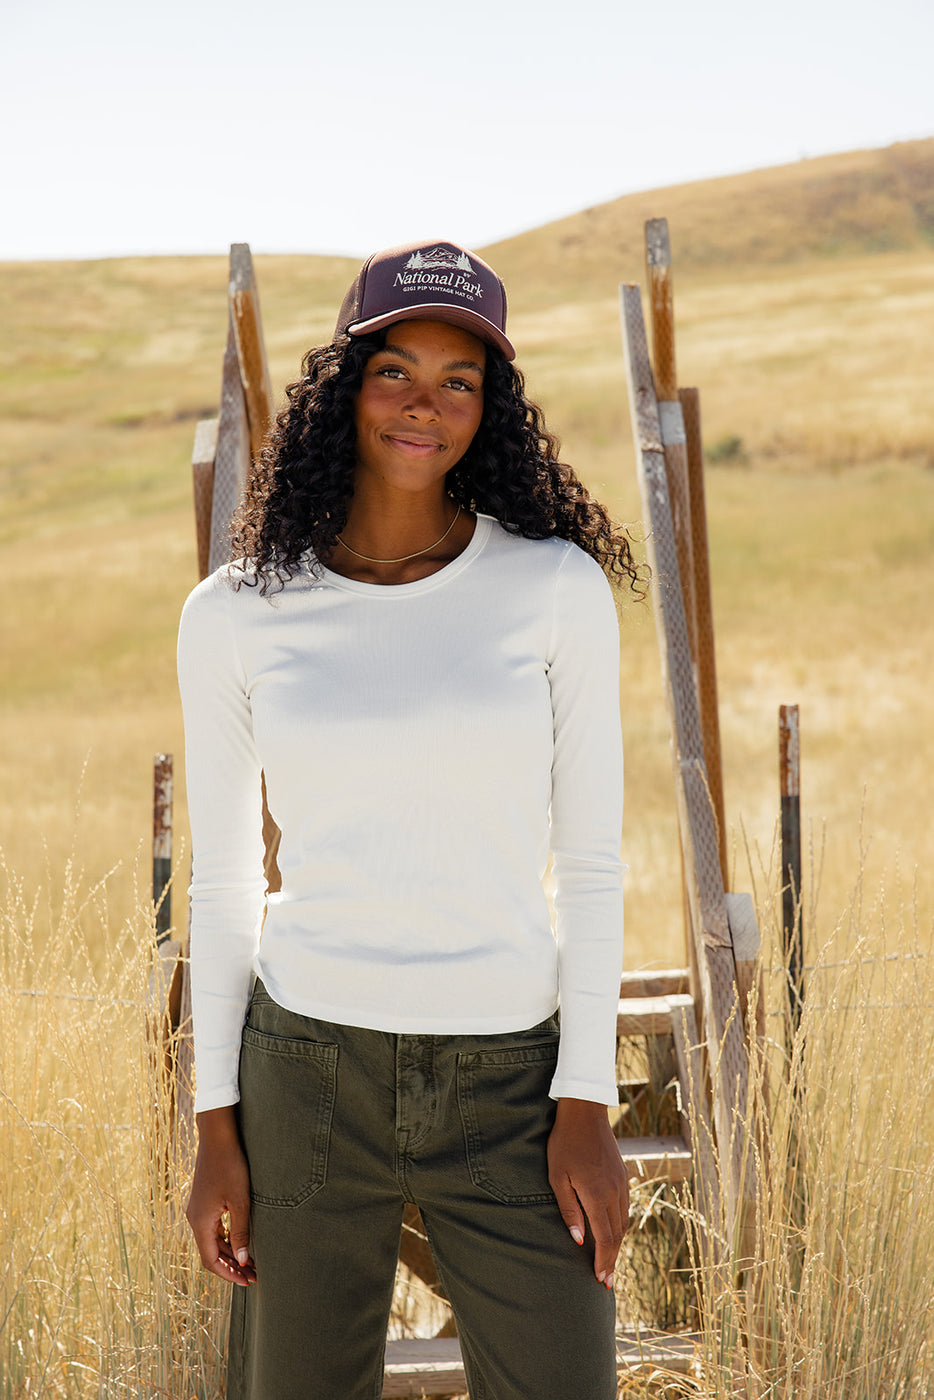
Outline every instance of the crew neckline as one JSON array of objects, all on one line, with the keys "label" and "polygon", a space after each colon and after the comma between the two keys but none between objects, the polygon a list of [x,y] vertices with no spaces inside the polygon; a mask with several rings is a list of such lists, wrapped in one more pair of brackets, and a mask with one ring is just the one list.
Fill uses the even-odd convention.
[{"label": "crew neckline", "polygon": [[481,551],[489,539],[494,521],[492,517],[478,513],[472,537],[462,552],[454,559],[426,577],[405,583],[385,584],[352,579],[331,570],[319,563],[315,570],[321,582],[348,592],[389,597],[408,596],[429,591],[444,584],[470,564]]}]

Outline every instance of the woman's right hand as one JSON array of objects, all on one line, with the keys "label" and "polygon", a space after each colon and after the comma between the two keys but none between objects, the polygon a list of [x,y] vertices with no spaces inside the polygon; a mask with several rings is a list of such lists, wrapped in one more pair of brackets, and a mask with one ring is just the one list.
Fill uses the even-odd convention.
[{"label": "woman's right hand", "polygon": [[[186,1212],[204,1267],[231,1283],[246,1287],[256,1282],[256,1272],[249,1248],[250,1202],[249,1168],[240,1142],[233,1105],[199,1113],[197,1119],[199,1141],[193,1180]],[[225,1229],[224,1212],[229,1218],[229,1229]]]}]

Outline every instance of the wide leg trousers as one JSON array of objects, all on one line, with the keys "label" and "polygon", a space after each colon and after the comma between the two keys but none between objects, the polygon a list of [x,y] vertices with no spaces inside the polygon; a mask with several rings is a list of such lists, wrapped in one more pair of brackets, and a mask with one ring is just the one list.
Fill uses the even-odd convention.
[{"label": "wide leg trousers", "polygon": [[240,1126],[252,1176],[251,1246],[259,1280],[250,1289],[232,1289],[227,1400],[378,1400],[404,1205],[419,1206],[440,1277],[454,1309],[472,1400],[613,1400],[616,1394],[613,1296],[594,1279],[592,1239],[577,1247],[561,1218],[547,1179],[546,1146],[556,1107],[547,1094],[556,1063],[558,1032],[555,1018],[526,1031],[486,1036],[399,1035],[317,1021],[285,1010],[257,982],[242,1040]]}]

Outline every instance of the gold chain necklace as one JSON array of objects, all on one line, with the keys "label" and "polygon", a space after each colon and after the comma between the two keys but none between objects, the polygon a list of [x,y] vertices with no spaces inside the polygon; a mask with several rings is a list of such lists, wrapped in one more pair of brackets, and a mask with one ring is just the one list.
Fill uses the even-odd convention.
[{"label": "gold chain necklace", "polygon": [[408,560],[430,552],[443,542],[452,531],[461,513],[461,506],[458,505],[454,518],[441,537],[432,544],[421,550],[393,559],[380,559],[360,553],[351,547],[337,534],[336,540],[349,552],[359,558],[368,562],[374,562],[378,564],[392,564]]}]

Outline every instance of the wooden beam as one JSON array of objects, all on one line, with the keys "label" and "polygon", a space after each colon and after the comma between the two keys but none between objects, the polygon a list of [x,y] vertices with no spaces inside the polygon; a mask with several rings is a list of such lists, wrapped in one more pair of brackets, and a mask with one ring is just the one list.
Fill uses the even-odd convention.
[{"label": "wooden beam", "polygon": [[222,374],[221,399],[213,483],[210,550],[208,573],[212,572],[230,559],[230,525],[233,514],[240,501],[246,480],[250,458],[250,444],[249,429],[233,327],[229,325]]},{"label": "wooden beam", "polygon": [[694,575],[688,461],[685,427],[677,390],[673,293],[670,245],[667,221],[663,217],[647,221],[645,225],[646,268],[651,313],[654,380],[660,429],[688,631],[694,663],[697,659],[697,621],[694,594]]},{"label": "wooden beam", "polygon": [[710,1246],[718,1235],[719,1217],[719,1198],[713,1137],[705,1089],[706,1077],[702,1045],[699,1040],[693,998],[687,994],[668,998],[672,1030],[682,1101],[680,1106],[682,1129],[694,1162],[694,1194],[696,1206],[707,1227],[704,1232]]},{"label": "wooden beam", "polygon": [[716,671],[712,600],[699,391],[695,388],[679,389],[686,441],[694,584],[693,593],[695,613],[696,656],[700,713],[707,778],[717,824],[720,861],[724,887],[729,885],[725,808]]},{"label": "wooden beam", "polygon": [[387,1342],[382,1396],[387,1400],[398,1397],[444,1397],[466,1395],[467,1384],[459,1343],[455,1338],[447,1339],[407,1339]]},{"label": "wooden beam", "polygon": [[690,1179],[693,1167],[693,1158],[687,1141],[679,1135],[662,1135],[646,1137],[621,1137],[617,1139],[619,1154],[632,1180],[665,1180],[676,1183]]},{"label": "wooden beam", "polygon": [[621,998],[670,996],[687,993],[689,988],[689,973],[687,968],[644,970],[640,969],[622,972],[620,991]]},{"label": "wooden beam", "polygon": [[645,223],[646,272],[650,306],[650,317],[653,330],[653,357],[657,399],[661,401],[671,401],[677,399],[677,382],[674,325],[673,290],[669,232],[666,218],[654,218]]},{"label": "wooden beam", "polygon": [[204,579],[210,571],[212,509],[215,465],[218,435],[218,418],[197,421],[192,456],[192,467],[198,574],[199,580]]},{"label": "wooden beam", "polygon": [[703,1002],[705,1030],[710,1065],[715,1067],[714,1114],[721,1165],[727,1182],[729,1222],[737,1222],[741,1197],[753,1182],[754,1164],[741,1129],[748,1111],[748,1065],[736,990],[734,965],[714,814],[707,783],[699,711],[661,441],[661,434],[638,286],[621,287],[623,342],[638,469],[654,581],[653,598],[661,663],[667,701],[684,862]]},{"label": "wooden beam", "polygon": [[249,244],[236,242],[230,248],[230,277],[228,291],[230,316],[249,428],[251,460],[258,460],[273,418],[273,398],[263,334],[258,293]]},{"label": "wooden beam", "polygon": [[[386,1349],[385,1373],[382,1400],[397,1400],[428,1395],[451,1396],[466,1394],[467,1385],[460,1346],[456,1339],[404,1339],[388,1341]],[[648,1328],[625,1328],[616,1333],[617,1370],[624,1375],[648,1370],[688,1375],[705,1344],[701,1334],[671,1334]]]},{"label": "wooden beam", "polygon": [[749,1027],[747,1012],[754,982],[757,974],[760,945],[760,934],[755,909],[751,895],[747,893],[728,893],[726,897],[728,917],[736,967],[736,977],[742,1015],[748,1031],[764,1035],[764,1009],[761,993],[758,997],[756,1013],[758,1023],[756,1027]]},{"label": "wooden beam", "polygon": [[670,1032],[670,1014],[668,1000],[664,997],[625,997],[618,1002],[617,1035],[627,1037],[664,1035]]}]

